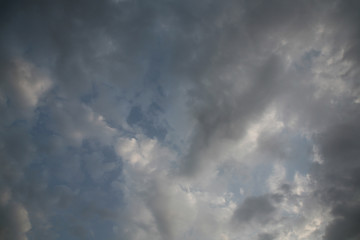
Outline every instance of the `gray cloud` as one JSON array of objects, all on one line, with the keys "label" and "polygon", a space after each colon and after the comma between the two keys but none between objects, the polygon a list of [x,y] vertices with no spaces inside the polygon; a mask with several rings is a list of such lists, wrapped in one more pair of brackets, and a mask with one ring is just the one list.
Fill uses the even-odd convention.
[{"label": "gray cloud", "polygon": [[358,159],[360,153],[359,148],[358,140],[360,136],[358,131],[359,113],[358,104],[354,104],[354,97],[356,100],[358,94],[359,52],[359,41],[355,40],[360,33],[358,25],[359,15],[356,13],[360,6],[356,1],[338,1],[327,22],[336,31],[332,38],[328,40],[334,43],[336,47],[345,51],[340,61],[345,61],[349,63],[349,67],[341,77],[343,83],[349,86],[350,90],[348,96],[339,99],[336,105],[331,111],[335,111],[338,117],[331,118],[323,122],[328,126],[315,137],[315,141],[318,146],[320,155],[323,161],[322,165],[316,166],[314,177],[318,179],[318,182],[316,194],[321,198],[323,203],[331,208],[331,212],[334,218],[327,227],[323,239],[355,239],[359,238],[360,234],[356,226],[359,218],[359,204],[357,198],[360,181],[358,175],[359,168]]},{"label": "gray cloud", "polygon": [[[140,0],[118,1],[2,1],[0,8],[0,180],[0,239],[65,239],[77,238],[111,239],[120,235],[125,239],[138,240],[150,235],[156,239],[191,239],[198,235],[183,230],[186,221],[197,224],[200,232],[211,231],[212,238],[234,239],[234,234],[224,226],[232,204],[242,198],[233,176],[240,174],[251,176],[252,166],[273,158],[306,164],[303,158],[294,155],[305,150],[292,142],[285,133],[261,132],[254,141],[256,146],[246,155],[241,153],[228,156],[229,146],[239,144],[248,136],[248,130],[262,119],[267,110],[274,109],[276,119],[283,124],[284,131],[303,136],[301,140],[316,148],[323,164],[314,163],[311,174],[313,195],[310,201],[320,201],[329,208],[334,219],[326,227],[323,239],[358,238],[360,233],[356,227],[359,217],[358,191],[359,187],[359,98],[359,4],[356,0],[332,1],[301,1],[291,2],[284,0],[260,1],[146,1]],[[260,239],[276,239],[270,227],[277,228],[274,217],[287,207],[276,193],[263,193],[257,197],[249,195],[232,215],[237,224],[258,223],[270,228],[263,231],[270,233],[254,234]],[[216,210],[200,206],[206,194],[219,194],[218,208],[223,210],[220,220],[205,219]],[[230,168],[232,176],[215,186],[203,182],[220,180],[219,164]],[[117,156],[117,138],[129,139],[122,156]],[[160,145],[172,153],[161,157],[151,152]],[[136,218],[137,203],[147,213],[141,221]],[[124,168],[131,168],[133,177],[124,176]],[[130,141],[144,135],[150,138],[145,141]],[[9,191],[11,195],[6,201],[2,199]],[[243,164],[245,170],[233,167]],[[200,209],[191,215],[194,206]],[[184,118],[187,122],[176,126]],[[175,200],[180,196],[184,203]],[[293,176],[285,176],[292,182]],[[124,198],[125,193],[132,197]]]},{"label": "gray cloud", "polygon": [[27,240],[26,234],[31,228],[31,224],[29,220],[28,213],[26,209],[23,205],[17,202],[12,201],[12,195],[11,191],[7,188],[2,188],[0,192],[0,235],[1,239]]},{"label": "gray cloud", "polygon": [[272,240],[276,239],[276,235],[274,234],[267,233],[263,233],[258,235],[258,240]]},{"label": "gray cloud", "polygon": [[246,198],[242,204],[238,207],[234,213],[234,220],[239,222],[241,224],[245,223],[248,224],[253,222],[258,223],[264,225],[273,220],[277,209],[276,204],[277,202],[281,201],[282,195],[262,195],[264,196],[252,197]]},{"label": "gray cloud", "polygon": [[230,82],[226,84],[221,84],[214,78],[214,84],[200,83],[199,92],[194,93],[194,102],[199,105],[195,112],[195,116],[198,123],[192,145],[185,161],[184,171],[190,175],[202,168],[206,164],[211,164],[211,159],[205,159],[200,155],[208,149],[215,148],[219,141],[230,139],[241,139],[250,122],[258,120],[266,107],[271,103],[278,92],[279,83],[282,77],[282,69],[281,58],[277,56],[270,56],[260,66],[257,73],[244,83],[243,94],[237,94],[236,82]]},{"label": "gray cloud", "polygon": [[340,237],[347,239],[356,239],[360,233],[356,227],[359,216],[359,204],[357,198],[360,180],[358,174],[360,167],[358,161],[359,151],[358,140],[360,135],[358,130],[357,123],[359,120],[358,114],[350,113],[342,113],[347,120],[330,127],[317,137],[320,153],[324,161],[323,165],[317,167],[317,175],[319,182],[318,193],[325,204],[329,205],[332,209],[334,220],[328,225],[324,239],[336,239]]},{"label": "gray cloud", "polygon": [[1,239],[27,240],[26,233],[31,229],[31,225],[28,218],[28,214],[25,208],[21,205],[13,203],[7,206],[1,207],[0,214],[1,221],[0,228],[0,233]]}]

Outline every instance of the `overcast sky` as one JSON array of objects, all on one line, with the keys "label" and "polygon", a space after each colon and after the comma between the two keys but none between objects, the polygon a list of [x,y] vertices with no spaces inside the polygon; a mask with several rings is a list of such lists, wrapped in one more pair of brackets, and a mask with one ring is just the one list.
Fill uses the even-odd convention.
[{"label": "overcast sky", "polygon": [[70,0],[10,0],[0,2],[0,240],[301,240],[360,240],[360,1],[356,0]]}]

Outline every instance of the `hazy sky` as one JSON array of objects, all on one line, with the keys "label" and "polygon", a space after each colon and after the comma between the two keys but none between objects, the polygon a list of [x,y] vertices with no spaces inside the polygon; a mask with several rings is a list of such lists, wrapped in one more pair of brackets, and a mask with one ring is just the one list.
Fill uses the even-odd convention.
[{"label": "hazy sky", "polygon": [[0,2],[0,240],[309,240],[360,240],[360,0],[64,0],[13,0]]}]

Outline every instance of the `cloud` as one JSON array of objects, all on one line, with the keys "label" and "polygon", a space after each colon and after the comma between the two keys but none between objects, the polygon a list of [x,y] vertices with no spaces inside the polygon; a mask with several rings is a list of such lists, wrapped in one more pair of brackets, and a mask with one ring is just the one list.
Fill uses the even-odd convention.
[{"label": "cloud", "polygon": [[[227,84],[217,86],[216,79],[213,80],[216,84],[199,83],[199,93],[195,93],[193,100],[195,104],[195,117],[197,121],[196,130],[192,141],[195,143],[191,147],[184,163],[184,172],[190,175],[195,174],[197,170],[202,168],[203,164],[207,163],[211,165],[211,159],[202,156],[209,149],[215,148],[222,141],[240,139],[244,136],[245,130],[251,122],[259,119],[260,115],[266,108],[276,94],[279,81],[283,71],[281,61],[281,58],[275,55],[267,58],[259,67],[258,72],[246,80],[243,93],[238,95],[238,90],[234,81]],[[252,102],[251,106],[247,103]]]},{"label": "cloud", "polygon": [[31,228],[31,224],[28,216],[28,212],[22,204],[11,201],[11,193],[9,189],[2,189],[0,197],[1,202],[0,205],[0,235],[1,239],[27,240],[26,234]]},{"label": "cloud", "polygon": [[261,234],[259,234],[258,237],[259,240],[272,240],[276,239],[276,235],[275,234],[263,233]]},{"label": "cloud", "polygon": [[53,83],[44,72],[43,72],[31,63],[22,58],[16,58],[5,64],[3,71],[3,78],[0,84],[1,88],[0,93],[0,110],[3,116],[1,123],[9,125],[14,121],[20,119],[31,119],[34,110],[40,99],[51,87]]},{"label": "cloud", "polygon": [[262,225],[264,225],[273,220],[276,212],[276,203],[281,201],[282,195],[262,195],[264,196],[252,197],[246,198],[242,204],[237,208],[234,214],[234,220],[238,221],[241,225],[242,223],[248,224],[252,222],[259,223]]},{"label": "cloud", "polygon": [[318,193],[325,204],[331,207],[334,220],[328,225],[324,239],[335,239],[341,236],[349,239],[358,237],[359,232],[354,225],[359,215],[358,209],[359,205],[356,198],[359,182],[359,178],[357,172],[360,167],[356,159],[359,153],[357,141],[359,133],[357,129],[358,116],[355,114],[347,115],[344,113],[348,120],[332,126],[322,133],[317,138],[321,156],[324,161],[317,169],[319,180],[319,184]]},{"label": "cloud", "polygon": [[[358,238],[360,234],[356,227],[359,217],[358,191],[359,187],[359,89],[359,4],[354,0],[308,1],[291,2],[284,0],[230,1],[131,1],[29,1],[3,1],[0,8],[0,133],[0,239],[68,239],[81,238],[137,240],[150,239],[322,239]],[[241,234],[233,225],[242,228]]]},{"label": "cloud", "polygon": [[332,214],[334,215],[335,219],[329,224],[325,233],[324,239],[329,239],[329,240],[341,238],[350,239],[354,239],[359,238],[360,234],[357,227],[357,223],[359,220],[360,213],[359,209],[359,205],[353,205],[347,206],[343,205],[339,205],[332,209]]}]

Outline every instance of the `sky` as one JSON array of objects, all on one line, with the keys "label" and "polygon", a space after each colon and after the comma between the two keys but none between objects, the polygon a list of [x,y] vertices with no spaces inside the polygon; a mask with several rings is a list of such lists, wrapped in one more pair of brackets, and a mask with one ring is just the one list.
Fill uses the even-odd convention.
[{"label": "sky", "polygon": [[360,240],[360,1],[354,0],[139,0],[11,0],[0,1],[0,240],[259,240]]}]

